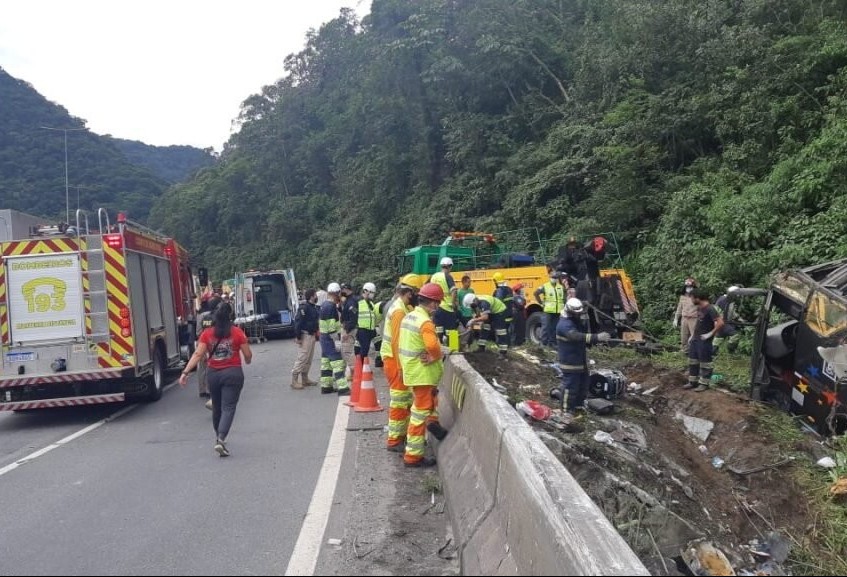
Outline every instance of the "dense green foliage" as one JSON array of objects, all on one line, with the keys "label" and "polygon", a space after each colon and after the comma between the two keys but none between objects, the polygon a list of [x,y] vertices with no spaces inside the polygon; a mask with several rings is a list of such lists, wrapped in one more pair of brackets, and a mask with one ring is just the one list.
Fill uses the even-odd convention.
[{"label": "dense green foliage", "polygon": [[681,280],[691,272],[714,290],[733,282],[762,283],[773,269],[847,255],[847,153],[847,32],[845,3],[833,0],[477,0],[373,0],[372,13],[360,23],[347,11],[308,36],[305,50],[286,59],[283,79],[243,102],[240,131],[229,141],[220,163],[167,194],[154,211],[153,220],[182,237],[220,276],[248,266],[291,265],[307,282],[387,280],[393,277],[394,258],[404,247],[439,241],[452,229],[502,230],[537,225],[545,238],[612,230],[617,231],[643,303],[655,318],[669,318]]},{"label": "dense green foliage", "polygon": [[148,169],[159,178],[170,184],[186,181],[196,173],[199,169],[210,166],[214,163],[215,157],[210,149],[203,150],[195,147],[185,145],[157,146],[150,145],[137,141],[114,138],[108,139],[122,152],[131,163]]},{"label": "dense green foliage", "polygon": [[[44,130],[40,127],[84,129],[86,122],[70,115],[66,109],[45,99],[29,84],[11,76],[0,68],[0,208],[11,208],[40,216],[65,219],[65,161],[64,134],[59,131]],[[140,159],[138,165],[128,158],[120,148],[132,144],[97,135],[87,130],[68,131],[68,174],[70,205],[72,213],[77,209],[77,197],[81,208],[93,210],[103,206],[113,211],[126,209],[134,220],[146,220],[152,206],[168,185],[167,179],[155,176]],[[207,164],[208,154],[195,148],[190,153],[177,146],[174,163],[166,159],[168,149],[164,149],[160,164],[188,172],[187,157],[200,155],[196,162],[198,167]]]}]

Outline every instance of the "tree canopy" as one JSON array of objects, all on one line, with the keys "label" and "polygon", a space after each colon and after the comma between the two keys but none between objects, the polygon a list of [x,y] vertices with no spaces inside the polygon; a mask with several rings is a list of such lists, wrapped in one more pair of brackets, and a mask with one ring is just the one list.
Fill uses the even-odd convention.
[{"label": "tree canopy", "polygon": [[307,36],[304,50],[286,58],[280,80],[243,101],[239,132],[228,142],[220,162],[164,195],[153,211],[153,220],[188,243],[219,276],[252,266],[293,266],[304,281],[323,284],[330,280],[387,281],[395,278],[394,259],[405,247],[440,241],[451,229],[497,230],[534,226],[548,239],[613,230],[620,240],[643,303],[655,316],[669,316],[677,286],[690,273],[715,291],[732,283],[758,284],[774,270],[846,255],[847,183],[847,12],[838,0],[487,0],[373,0],[371,13],[360,22],[349,9]]}]

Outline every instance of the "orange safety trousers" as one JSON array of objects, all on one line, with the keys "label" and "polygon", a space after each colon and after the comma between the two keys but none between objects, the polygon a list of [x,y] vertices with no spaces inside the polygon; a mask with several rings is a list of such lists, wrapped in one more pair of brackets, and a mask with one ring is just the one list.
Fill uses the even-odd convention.
[{"label": "orange safety trousers", "polygon": [[392,357],[384,357],[384,372],[389,383],[390,399],[388,429],[388,447],[400,446],[406,439],[411,413],[411,408],[413,401],[413,393],[403,384],[402,373],[399,363]]},{"label": "orange safety trousers", "polygon": [[406,448],[404,459],[406,463],[413,464],[423,460],[425,453],[426,424],[433,422],[438,422],[437,403],[437,385],[418,385],[410,388],[413,392],[414,397],[407,435]]}]

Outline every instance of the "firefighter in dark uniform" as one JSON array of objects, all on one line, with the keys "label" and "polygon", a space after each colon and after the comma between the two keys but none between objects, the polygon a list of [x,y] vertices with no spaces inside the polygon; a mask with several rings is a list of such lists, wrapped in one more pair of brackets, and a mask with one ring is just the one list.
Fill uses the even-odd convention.
[{"label": "firefighter in dark uniform", "polygon": [[710,295],[704,290],[698,289],[693,292],[692,300],[698,311],[698,318],[694,333],[689,342],[689,382],[682,388],[693,389],[697,392],[702,392],[708,390],[713,372],[714,344],[715,335],[719,333],[725,324],[721,310],[710,302]]},{"label": "firefighter in dark uniform", "polygon": [[568,414],[573,415],[576,409],[582,408],[587,396],[589,381],[587,350],[587,346],[611,340],[610,334],[605,332],[594,334],[587,332],[582,320],[584,309],[582,301],[576,298],[570,298],[566,303],[556,328],[556,337],[558,345],[559,366],[562,372],[561,396],[563,408]]}]

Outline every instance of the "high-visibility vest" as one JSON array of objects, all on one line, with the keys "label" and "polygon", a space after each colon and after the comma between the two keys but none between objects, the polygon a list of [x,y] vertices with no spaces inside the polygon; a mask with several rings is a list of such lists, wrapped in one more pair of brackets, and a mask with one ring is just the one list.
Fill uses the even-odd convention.
[{"label": "high-visibility vest", "polygon": [[545,298],[543,305],[543,309],[545,313],[554,314],[560,314],[564,306],[564,287],[560,284],[553,285],[552,283],[548,282],[543,287]]},{"label": "high-visibility vest", "polygon": [[358,307],[358,329],[374,330],[376,326],[376,316],[375,305],[371,302],[364,298],[359,300]]},{"label": "high-visibility vest", "polygon": [[439,272],[432,275],[430,282],[437,284],[442,288],[444,294],[444,298],[439,306],[446,311],[453,312],[453,299],[445,272]]},{"label": "high-visibility vest", "polygon": [[489,295],[481,294],[476,296],[478,300],[487,302],[491,307],[491,314],[499,314],[505,312],[506,308],[505,304],[499,299]]},{"label": "high-visibility vest", "polygon": [[393,358],[393,352],[392,345],[394,336],[391,330],[391,319],[394,315],[396,311],[401,310],[405,313],[408,311],[401,298],[396,298],[392,303],[385,316],[386,321],[382,333],[382,343],[380,349],[380,355],[384,358]]},{"label": "high-visibility vest", "polygon": [[443,372],[443,361],[439,360],[426,365],[422,361],[421,356],[426,350],[422,334],[422,327],[427,323],[433,323],[427,310],[418,306],[414,311],[406,315],[401,324],[399,348],[400,361],[403,373],[403,384],[408,387],[423,386],[437,386],[440,380]]},{"label": "high-visibility vest", "polygon": [[[319,321],[319,330],[322,335],[329,335],[340,331],[341,324],[338,318],[338,312],[336,304],[331,301],[326,301],[321,307],[321,317]],[[325,317],[330,317],[332,314],[331,318],[322,318]]]}]

